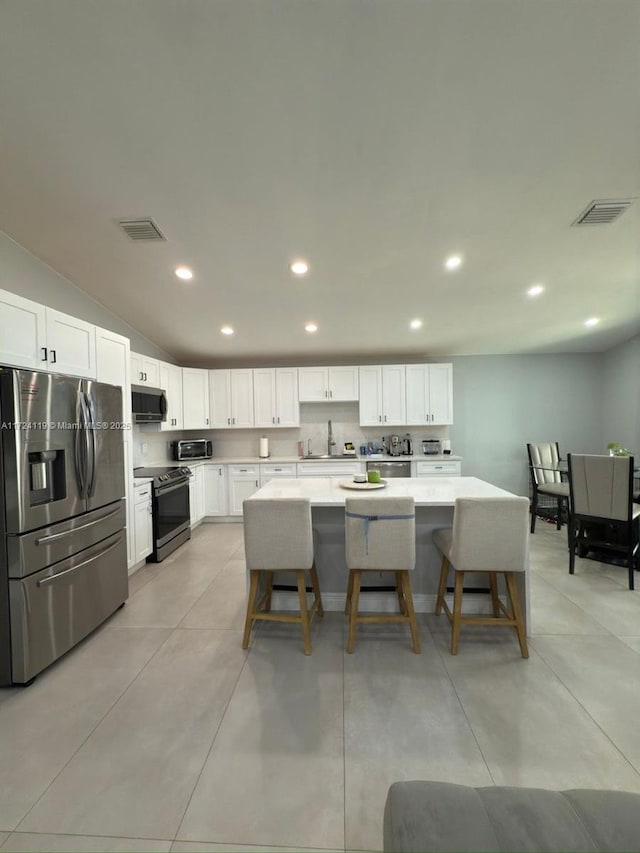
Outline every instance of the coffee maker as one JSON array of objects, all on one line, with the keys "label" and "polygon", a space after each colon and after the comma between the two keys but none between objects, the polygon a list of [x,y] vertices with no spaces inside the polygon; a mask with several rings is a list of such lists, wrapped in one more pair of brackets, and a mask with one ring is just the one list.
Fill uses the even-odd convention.
[{"label": "coffee maker", "polygon": [[390,435],[388,439],[389,449],[388,451],[390,456],[400,456],[402,453],[402,441],[400,436],[396,434],[397,435]]},{"label": "coffee maker", "polygon": [[413,443],[410,434],[407,433],[403,440],[403,452],[402,450],[403,455],[413,455]]}]

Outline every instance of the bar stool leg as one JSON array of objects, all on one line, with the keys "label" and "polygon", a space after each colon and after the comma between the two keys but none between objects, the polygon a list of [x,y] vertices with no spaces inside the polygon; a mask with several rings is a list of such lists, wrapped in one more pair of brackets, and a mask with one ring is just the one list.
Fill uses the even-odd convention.
[{"label": "bar stool leg", "polygon": [[444,601],[444,597],[446,593],[446,587],[449,568],[449,562],[446,557],[443,556],[437,599],[435,612],[438,616],[442,611]]},{"label": "bar stool leg", "polygon": [[357,569],[350,572],[353,576],[353,580],[351,600],[351,607],[347,648],[349,654],[353,653],[356,632],[361,578],[362,571]]},{"label": "bar stool leg", "polygon": [[242,646],[243,649],[248,648],[250,635],[258,590],[259,574],[255,569],[250,572],[250,586],[247,609]]},{"label": "bar stool leg", "polygon": [[264,608],[265,612],[271,612],[272,597],[273,587],[274,571],[269,571],[264,573],[265,575],[265,582],[266,586],[265,593],[266,591]]},{"label": "bar stool leg", "polygon": [[344,613],[346,614],[350,614],[351,608],[351,603],[353,591],[353,572],[350,570],[348,578],[348,584],[345,604]]},{"label": "bar stool leg", "polygon": [[410,579],[408,570],[400,572],[402,582],[407,614],[412,640],[414,653],[419,654],[421,650],[417,623],[412,594]]},{"label": "bar stool leg", "polygon": [[497,576],[496,572],[488,572],[491,595],[493,612],[493,616],[497,618],[500,616],[499,599],[497,585]]},{"label": "bar stool leg", "polygon": [[454,604],[452,620],[451,654],[455,656],[458,652],[459,639],[461,623],[463,586],[464,571],[455,571],[454,596]]},{"label": "bar stool leg", "polygon": [[403,586],[403,581],[402,572],[396,570],[395,575],[395,582],[400,614],[406,616],[408,612],[407,609],[405,593]]},{"label": "bar stool leg", "polygon": [[314,607],[316,607],[319,617],[324,617],[324,612],[316,567],[314,562],[311,567],[310,572],[314,594]]},{"label": "bar stool leg", "polygon": [[304,655],[311,655],[310,625],[306,594],[306,586],[304,570],[296,570],[296,575],[299,597],[303,637]]},{"label": "bar stool leg", "polygon": [[516,623],[515,627],[517,634],[523,659],[529,656],[523,617],[513,572],[504,572],[512,612]]}]

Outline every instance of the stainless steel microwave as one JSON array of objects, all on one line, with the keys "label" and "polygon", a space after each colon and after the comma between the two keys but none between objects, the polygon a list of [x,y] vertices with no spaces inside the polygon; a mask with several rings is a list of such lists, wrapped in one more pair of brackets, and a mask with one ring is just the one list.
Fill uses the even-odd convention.
[{"label": "stainless steel microwave", "polygon": [[173,442],[173,453],[175,461],[185,461],[199,459],[213,458],[212,441],[204,439],[196,439],[194,440],[182,440]]},{"label": "stainless steel microwave", "polygon": [[131,385],[132,397],[132,413],[134,422],[139,423],[154,423],[165,422],[167,418],[167,399],[164,390],[145,386]]}]

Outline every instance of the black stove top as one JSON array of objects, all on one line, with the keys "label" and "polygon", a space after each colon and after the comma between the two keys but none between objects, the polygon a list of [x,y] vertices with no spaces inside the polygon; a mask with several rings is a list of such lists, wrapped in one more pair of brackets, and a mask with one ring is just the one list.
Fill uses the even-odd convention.
[{"label": "black stove top", "polygon": [[154,485],[158,485],[169,482],[174,482],[188,479],[191,475],[191,471],[188,467],[178,466],[169,466],[165,467],[154,467],[146,468],[144,467],[134,468],[134,477],[153,477]]}]

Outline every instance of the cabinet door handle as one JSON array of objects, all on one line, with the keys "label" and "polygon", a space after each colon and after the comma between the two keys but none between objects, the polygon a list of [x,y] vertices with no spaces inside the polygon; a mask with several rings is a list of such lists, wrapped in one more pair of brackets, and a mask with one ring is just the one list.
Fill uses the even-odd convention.
[{"label": "cabinet door handle", "polygon": [[280,417],[277,418],[277,423],[280,423]]},{"label": "cabinet door handle", "polygon": [[275,423],[276,422],[275,417],[272,417],[272,423]]},{"label": "cabinet door handle", "polygon": [[329,390],[329,397],[332,398],[333,394],[332,395],[332,390]]},{"label": "cabinet door handle", "polygon": [[46,346],[41,348],[43,355],[41,360],[43,361],[47,361],[48,353]]},{"label": "cabinet door handle", "polygon": [[384,415],[384,421],[386,424],[387,420],[387,416],[385,415]]},{"label": "cabinet door handle", "polygon": [[206,425],[209,425],[209,418],[206,418]]},{"label": "cabinet door handle", "polygon": [[235,424],[235,418],[232,418],[232,423]]},{"label": "cabinet door handle", "polygon": [[227,422],[229,426],[231,423],[231,419],[229,418],[227,418]]},{"label": "cabinet door handle", "polygon": [[379,422],[382,422],[382,417],[383,416],[379,415]]},{"label": "cabinet door handle", "polygon": [[256,487],[260,486],[259,485],[258,480],[256,480],[255,483]]},{"label": "cabinet door handle", "polygon": [[50,348],[49,353],[51,357],[51,363],[53,364],[57,362],[56,350],[55,349],[51,349]]}]

